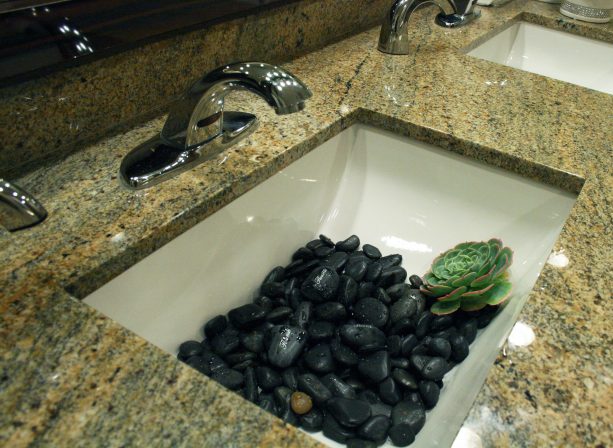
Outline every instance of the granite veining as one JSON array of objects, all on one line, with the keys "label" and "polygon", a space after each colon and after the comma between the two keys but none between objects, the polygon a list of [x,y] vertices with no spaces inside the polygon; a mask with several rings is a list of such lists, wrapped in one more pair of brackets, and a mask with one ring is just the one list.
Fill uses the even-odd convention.
[{"label": "granite veining", "polygon": [[483,17],[458,31],[435,27],[431,8],[420,11],[409,28],[415,51],[403,58],[377,52],[378,27],[299,58],[285,65],[311,88],[314,94],[303,113],[277,117],[260,99],[245,94],[228,98],[228,105],[255,112],[261,119],[261,129],[219,157],[164,183],[136,193],[121,187],[116,176],[120,160],[131,148],[160,131],[163,116],[73,153],[62,161],[31,172],[17,181],[41,200],[50,214],[42,225],[16,233],[0,233],[0,444],[8,446],[174,445],[235,446],[317,446],[313,440],[210,381],[78,300],[346,127],[359,121],[436,144],[443,148],[579,194],[577,201],[519,318],[518,329],[533,332],[533,340],[519,344],[511,337],[496,361],[460,432],[487,447],[526,446],[608,446],[613,438],[613,367],[610,302],[613,295],[612,260],[613,96],[467,56],[465,50],[514,21],[525,20],[613,43],[613,25],[587,24],[561,17],[554,5],[517,0],[499,8],[482,8]]}]

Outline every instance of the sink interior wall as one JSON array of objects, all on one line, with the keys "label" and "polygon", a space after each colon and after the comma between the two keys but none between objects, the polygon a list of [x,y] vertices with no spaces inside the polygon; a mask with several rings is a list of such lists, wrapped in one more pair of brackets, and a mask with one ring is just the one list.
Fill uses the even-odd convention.
[{"label": "sink interior wall", "polygon": [[429,414],[428,422],[417,438],[416,446],[449,446],[536,279],[574,202],[573,195],[467,159],[432,146],[362,125],[356,125],[341,133],[180,236],[86,298],[86,302],[164,350],[175,354],[179,344],[185,340],[202,338],[202,326],[209,318],[252,300],[264,276],[273,266],[287,264],[294,250],[322,232],[337,240],[355,233],[365,242],[376,245],[385,253],[401,253],[404,258],[403,265],[408,272],[423,274],[436,254],[462,241],[501,237],[516,253],[511,275],[515,285],[515,296],[501,315],[471,347],[471,356],[447,377],[439,405]]},{"label": "sink interior wall", "polygon": [[525,22],[517,22],[467,53],[471,56],[571,83],[607,93],[613,94],[613,44],[583,37]]}]

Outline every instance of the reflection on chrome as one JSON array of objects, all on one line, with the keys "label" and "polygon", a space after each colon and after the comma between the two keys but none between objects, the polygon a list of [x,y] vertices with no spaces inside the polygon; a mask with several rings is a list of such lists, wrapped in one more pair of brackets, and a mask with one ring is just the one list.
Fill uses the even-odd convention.
[{"label": "reflection on chrome", "polygon": [[453,443],[451,448],[482,448],[482,444],[480,436],[476,432],[465,426],[462,426],[457,436]]},{"label": "reflection on chrome", "polygon": [[381,241],[388,247],[400,250],[405,250],[415,252],[428,253],[432,252],[432,248],[425,244],[412,241],[407,241],[401,238],[394,236],[382,236]]},{"label": "reflection on chrome", "polygon": [[530,345],[535,340],[535,336],[534,332],[531,327],[524,323],[519,320],[514,326],[508,338],[508,345],[510,349],[517,347],[525,347]]},{"label": "reflection on chrome", "polygon": [[564,248],[559,251],[553,251],[548,258],[547,263],[552,266],[558,268],[562,268],[566,267],[569,263],[569,259],[564,253]]}]

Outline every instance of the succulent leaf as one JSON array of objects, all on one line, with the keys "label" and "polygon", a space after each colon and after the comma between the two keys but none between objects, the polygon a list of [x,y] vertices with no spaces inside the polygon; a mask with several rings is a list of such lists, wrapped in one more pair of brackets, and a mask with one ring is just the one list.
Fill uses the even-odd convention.
[{"label": "succulent leaf", "polygon": [[507,279],[509,275],[507,271],[513,260],[513,253],[510,248],[504,246],[500,239],[493,238],[486,242],[464,242],[441,254],[434,259],[430,271],[423,276],[424,283],[420,289],[424,294],[436,300],[430,310],[436,314],[448,314],[460,309],[468,311],[478,310],[488,305],[498,305],[508,298],[511,292],[511,286]]}]

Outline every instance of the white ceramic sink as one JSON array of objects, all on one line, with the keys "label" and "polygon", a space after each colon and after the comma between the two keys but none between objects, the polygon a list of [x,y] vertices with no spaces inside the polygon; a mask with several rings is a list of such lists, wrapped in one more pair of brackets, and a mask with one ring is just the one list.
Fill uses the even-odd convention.
[{"label": "white ceramic sink", "polygon": [[[428,414],[427,423],[416,439],[415,447],[446,447],[450,446],[539,273],[575,200],[573,195],[467,159],[427,144],[361,125],[355,125],[325,143],[177,238],[86,298],[86,302],[164,350],[175,354],[180,343],[189,339],[202,339],[202,326],[209,318],[251,301],[266,273],[274,266],[288,264],[295,249],[323,233],[337,241],[355,233],[365,242],[377,245],[385,254],[400,253],[404,258],[403,265],[409,273],[423,274],[437,254],[462,241],[499,237],[516,252],[511,277],[515,285],[514,296],[503,311],[475,342],[467,359],[446,376],[439,404]],[[339,446],[319,435],[315,436],[332,446]]]},{"label": "white ceramic sink", "polygon": [[493,37],[469,52],[471,56],[560,80],[603,92],[613,94],[613,44],[586,38],[524,22],[518,22]]}]

